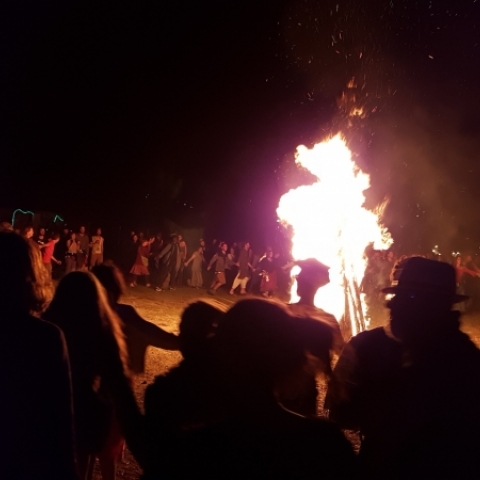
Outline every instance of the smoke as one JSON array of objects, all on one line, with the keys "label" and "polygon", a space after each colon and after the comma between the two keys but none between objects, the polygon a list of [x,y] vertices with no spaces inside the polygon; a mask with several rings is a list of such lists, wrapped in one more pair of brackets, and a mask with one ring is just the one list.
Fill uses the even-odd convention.
[{"label": "smoke", "polygon": [[477,81],[473,65],[479,63],[472,8],[452,2],[445,10],[439,5],[422,5],[414,3],[337,1],[318,2],[308,1],[291,3],[279,25],[284,39],[284,61],[302,74],[307,90],[303,97],[317,104],[320,111],[333,98],[339,109],[327,124],[318,125],[318,134],[310,143],[317,143],[329,134],[344,133],[360,167],[371,175],[371,188],[367,196],[367,207],[372,208],[388,199],[384,220],[395,240],[395,248],[404,253],[427,253],[437,244],[443,254],[459,249],[477,250],[480,243],[480,225],[477,221],[477,157],[480,150],[480,129],[477,115],[480,105],[471,104]]},{"label": "smoke", "polygon": [[429,108],[425,103],[410,101],[400,110],[378,117],[375,122],[375,138],[372,142],[369,158],[373,189],[377,197],[381,195],[388,196],[390,200],[384,218],[398,245],[402,250],[415,251],[428,251],[436,244],[445,255],[453,249],[473,249],[478,235],[476,203],[475,166],[476,152],[480,146],[478,140],[462,131],[463,116],[460,111],[449,108]]}]

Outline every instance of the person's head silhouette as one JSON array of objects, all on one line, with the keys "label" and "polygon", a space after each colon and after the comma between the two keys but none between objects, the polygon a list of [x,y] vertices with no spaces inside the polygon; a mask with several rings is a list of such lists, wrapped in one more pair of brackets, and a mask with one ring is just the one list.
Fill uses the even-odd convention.
[{"label": "person's head silhouette", "polygon": [[449,264],[420,257],[410,257],[401,261],[395,266],[392,276],[392,285],[382,290],[385,293],[394,295],[386,304],[390,310],[390,327],[394,336],[405,343],[409,344],[421,342],[428,338],[434,338],[438,331],[443,331],[445,325],[454,304],[467,299],[468,297],[456,293],[456,282],[455,269]]},{"label": "person's head silhouette", "polygon": [[297,294],[300,298],[300,303],[314,305],[314,298],[318,289],[326,285],[330,282],[329,273],[329,268],[317,260],[313,258],[297,262],[297,265],[302,269],[296,278],[297,282]]}]

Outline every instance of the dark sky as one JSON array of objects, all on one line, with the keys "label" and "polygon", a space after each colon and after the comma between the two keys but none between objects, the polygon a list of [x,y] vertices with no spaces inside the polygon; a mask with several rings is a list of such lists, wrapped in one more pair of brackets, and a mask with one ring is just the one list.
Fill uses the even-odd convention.
[{"label": "dark sky", "polygon": [[[261,227],[270,233],[279,196],[298,180],[293,173],[293,151],[299,143],[310,145],[341,128],[357,155],[358,164],[372,175],[371,204],[390,198],[385,219],[401,248],[425,248],[436,243],[473,248],[480,246],[479,192],[480,112],[480,1],[280,0],[179,2],[19,1],[2,4],[0,35],[0,159],[0,206],[57,211],[77,221],[137,227],[157,224],[165,216],[207,225],[211,233],[262,239]],[[338,100],[345,91],[368,115],[348,121]],[[347,84],[354,76],[356,88],[347,90]]]}]

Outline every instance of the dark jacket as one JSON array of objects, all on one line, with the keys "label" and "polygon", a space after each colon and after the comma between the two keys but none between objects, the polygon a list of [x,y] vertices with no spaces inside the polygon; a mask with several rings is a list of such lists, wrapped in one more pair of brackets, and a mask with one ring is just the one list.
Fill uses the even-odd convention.
[{"label": "dark jacket", "polygon": [[69,362],[66,345],[62,332],[54,325],[30,316],[24,316],[17,318],[1,318],[2,330],[0,337],[0,383],[1,387],[0,414],[0,479],[68,480],[77,478],[74,450],[72,399]]}]

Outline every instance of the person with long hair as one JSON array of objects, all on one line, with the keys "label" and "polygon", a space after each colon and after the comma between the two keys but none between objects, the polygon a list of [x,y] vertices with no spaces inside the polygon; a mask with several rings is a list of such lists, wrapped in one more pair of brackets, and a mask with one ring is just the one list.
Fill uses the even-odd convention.
[{"label": "person with long hair", "polygon": [[92,273],[96,276],[106,291],[110,305],[118,315],[122,321],[122,327],[125,337],[128,353],[129,367],[132,374],[143,374],[145,369],[145,355],[148,347],[151,346],[168,350],[180,350],[180,342],[178,336],[171,333],[167,332],[154,324],[142,318],[134,307],[128,304],[120,303],[121,298],[124,294],[126,289],[124,279],[120,269],[116,267],[113,263],[108,262],[92,268]]},{"label": "person with long hair", "polygon": [[68,355],[64,336],[59,328],[38,318],[52,298],[53,288],[50,278],[42,263],[40,252],[33,243],[14,233],[2,232],[0,236],[0,323],[2,331],[0,337],[0,477],[7,479],[78,479],[75,457],[73,425],[72,396]]},{"label": "person with long hair", "polygon": [[88,480],[92,478],[95,456],[100,456],[103,480],[113,480],[115,476],[115,460],[120,457],[123,450],[123,438],[116,422],[112,392],[119,387],[113,383],[129,384],[127,350],[119,318],[112,310],[108,302],[105,291],[95,276],[89,272],[71,272],[61,280],[54,297],[44,317],[63,330],[71,356],[72,377],[77,456],[82,480]]}]

